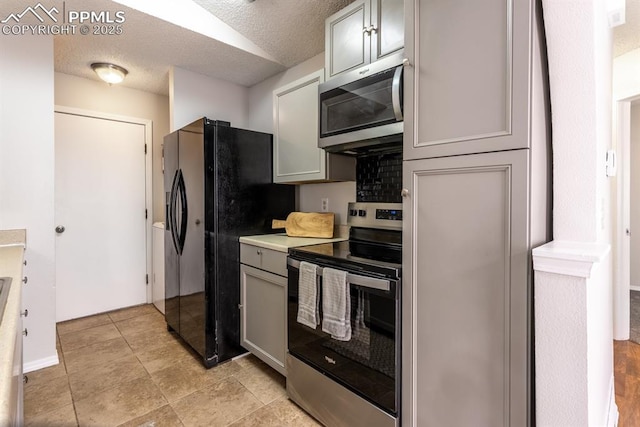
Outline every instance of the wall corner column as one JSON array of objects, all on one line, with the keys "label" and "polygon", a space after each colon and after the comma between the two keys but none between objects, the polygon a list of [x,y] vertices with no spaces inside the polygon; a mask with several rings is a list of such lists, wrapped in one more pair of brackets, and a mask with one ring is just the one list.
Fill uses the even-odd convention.
[{"label": "wall corner column", "polygon": [[533,250],[534,281],[536,421],[539,426],[579,425],[584,426],[613,426],[617,424],[618,412],[615,400],[613,370],[612,332],[601,319],[611,318],[612,293],[607,276],[611,273],[611,259],[610,246],[606,244],[560,241],[553,241]]}]

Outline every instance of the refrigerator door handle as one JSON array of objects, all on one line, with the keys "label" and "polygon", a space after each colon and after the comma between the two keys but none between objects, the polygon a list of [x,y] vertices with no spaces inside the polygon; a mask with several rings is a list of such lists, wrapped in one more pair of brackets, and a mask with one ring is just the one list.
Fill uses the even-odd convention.
[{"label": "refrigerator door handle", "polygon": [[179,246],[179,252],[181,255],[184,248],[188,221],[188,211],[187,202],[186,187],[182,171],[179,168],[178,175],[178,188],[180,192],[181,208],[181,219],[180,232],[178,240]]},{"label": "refrigerator door handle", "polygon": [[178,178],[181,171],[177,170],[174,177],[171,189],[169,205],[168,212],[169,216],[168,216],[167,220],[170,225],[170,229],[171,235],[175,250],[179,254],[181,254],[181,251],[179,247],[178,240],[176,232],[177,227],[176,218],[176,206],[177,200],[178,182]]}]

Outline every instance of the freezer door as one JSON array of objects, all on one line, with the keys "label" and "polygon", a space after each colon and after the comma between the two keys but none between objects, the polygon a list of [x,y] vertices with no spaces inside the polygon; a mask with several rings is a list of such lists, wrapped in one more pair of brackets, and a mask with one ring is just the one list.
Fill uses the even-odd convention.
[{"label": "freezer door", "polygon": [[163,145],[164,161],[164,186],[165,208],[165,236],[164,241],[165,273],[165,318],[169,327],[177,332],[180,332],[179,311],[179,290],[180,276],[178,246],[176,238],[175,221],[176,210],[175,201],[176,197],[175,190],[178,174],[178,133],[175,132],[165,136]]},{"label": "freezer door", "polygon": [[[217,330],[218,358],[222,361],[245,351],[240,345],[240,320],[238,306],[240,302],[239,269],[239,236],[253,234],[263,234],[271,231],[271,219],[284,217],[293,210],[295,201],[293,186],[272,184],[272,135],[219,125],[215,127],[214,146],[206,145],[207,157],[214,165],[207,182],[213,188],[215,197],[207,200],[207,212],[213,213],[214,224],[209,237],[210,241],[208,257],[210,270],[210,294],[214,295],[209,307],[216,312],[215,324],[209,324],[210,329]],[[212,195],[211,191],[207,190],[207,196]]]},{"label": "freezer door", "polygon": [[185,341],[204,357],[205,353],[205,260],[204,249],[205,245],[204,202],[204,147],[203,134],[195,128],[178,131],[179,137],[179,152],[181,176],[183,180],[182,196],[181,203],[185,205],[181,212],[181,223],[187,225],[182,230],[184,234],[181,239],[182,247],[182,254],[180,260],[180,334]]}]

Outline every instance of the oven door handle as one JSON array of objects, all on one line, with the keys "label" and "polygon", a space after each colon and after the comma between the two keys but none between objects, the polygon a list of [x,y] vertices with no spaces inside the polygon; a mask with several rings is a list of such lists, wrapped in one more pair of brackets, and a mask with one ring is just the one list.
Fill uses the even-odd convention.
[{"label": "oven door handle", "polygon": [[[385,291],[389,291],[391,288],[391,281],[377,278],[347,273],[346,281],[350,284],[357,285],[362,287],[375,289]],[[299,269],[300,265],[300,261],[291,258],[287,258],[287,264],[293,268]],[[318,276],[322,276],[323,272],[323,268],[318,266],[316,270]]]}]

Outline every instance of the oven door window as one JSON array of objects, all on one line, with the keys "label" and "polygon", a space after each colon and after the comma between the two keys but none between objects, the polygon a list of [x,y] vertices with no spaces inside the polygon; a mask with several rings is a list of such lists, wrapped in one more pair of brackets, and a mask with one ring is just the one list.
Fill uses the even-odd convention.
[{"label": "oven door window", "polygon": [[398,300],[396,296],[397,286],[393,281],[390,291],[385,291],[350,285],[352,337],[349,341],[338,341],[322,331],[320,323],[315,330],[296,322],[298,306],[298,278],[297,269],[289,270],[288,334],[290,354],[302,360],[381,408],[393,415],[397,415],[396,386],[396,379],[398,375],[399,355],[396,344],[397,330]]},{"label": "oven door window", "polygon": [[325,137],[358,130],[397,122],[397,104],[394,110],[394,90],[399,92],[400,88],[394,88],[394,80],[395,68],[345,85],[320,94],[320,107],[321,121],[320,136]]}]

